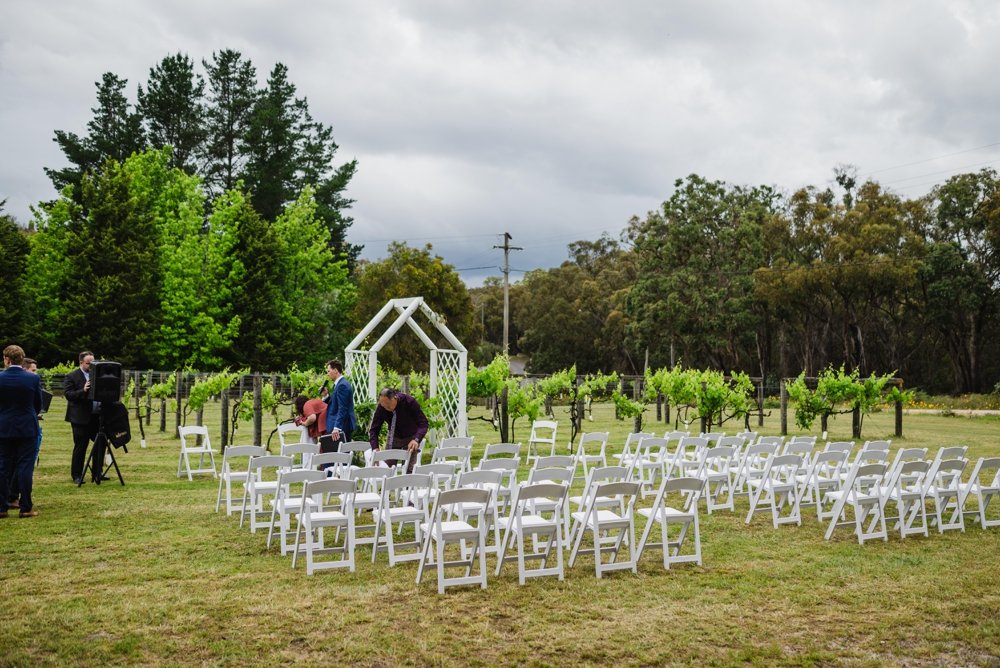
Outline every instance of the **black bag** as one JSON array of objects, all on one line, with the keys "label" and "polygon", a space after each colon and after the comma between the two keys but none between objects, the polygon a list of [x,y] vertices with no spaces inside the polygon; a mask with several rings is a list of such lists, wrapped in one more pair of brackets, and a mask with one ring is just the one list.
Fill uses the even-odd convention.
[{"label": "black bag", "polygon": [[340,441],[335,441],[331,434],[324,434],[319,436],[320,453],[338,452],[339,450]]},{"label": "black bag", "polygon": [[128,408],[122,402],[117,402],[110,404],[103,404],[102,407],[105,433],[110,443],[117,448],[123,447],[129,443],[131,439],[129,416]]}]

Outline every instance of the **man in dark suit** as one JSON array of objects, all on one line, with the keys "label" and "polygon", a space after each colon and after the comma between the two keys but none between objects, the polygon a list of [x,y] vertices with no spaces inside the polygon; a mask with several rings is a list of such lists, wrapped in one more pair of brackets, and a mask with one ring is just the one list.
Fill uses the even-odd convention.
[{"label": "man in dark suit", "polygon": [[89,396],[90,384],[90,371],[94,356],[90,351],[84,351],[79,354],[79,368],[66,375],[64,379],[64,395],[67,401],[67,410],[65,420],[71,423],[74,444],[71,467],[71,474],[75,484],[82,484],[87,449],[90,442],[96,437],[98,426],[98,417],[95,413],[94,403]]},{"label": "man in dark suit", "polygon": [[[38,437],[38,416],[42,408],[42,394],[40,377],[25,370],[21,366],[24,356],[23,349],[15,345],[8,345],[3,352],[4,371],[0,373],[0,479],[5,485],[9,478],[10,468],[14,469],[20,493],[20,517],[35,517],[39,512],[32,510],[32,480],[35,450]],[[7,518],[9,507],[7,489],[0,496],[0,518]]]},{"label": "man in dark suit", "polygon": [[344,442],[352,440],[353,433],[356,428],[356,418],[353,399],[353,389],[347,379],[343,375],[343,364],[338,360],[330,360],[326,367],[328,377],[333,381],[325,425],[327,433],[331,434],[334,440]]}]

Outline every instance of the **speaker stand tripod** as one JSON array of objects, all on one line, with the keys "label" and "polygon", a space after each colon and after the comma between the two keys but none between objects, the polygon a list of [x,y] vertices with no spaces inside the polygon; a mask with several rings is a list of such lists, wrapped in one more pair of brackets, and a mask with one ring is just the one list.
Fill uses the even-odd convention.
[{"label": "speaker stand tripod", "polygon": [[[124,480],[114,454],[114,450],[106,433],[103,413],[99,419],[99,429],[92,445],[90,455],[87,459],[84,471],[78,487],[86,480],[88,469],[91,473],[94,483],[99,485],[113,466],[122,486],[125,486]],[[106,466],[102,465],[105,454],[110,456],[111,463]]]}]

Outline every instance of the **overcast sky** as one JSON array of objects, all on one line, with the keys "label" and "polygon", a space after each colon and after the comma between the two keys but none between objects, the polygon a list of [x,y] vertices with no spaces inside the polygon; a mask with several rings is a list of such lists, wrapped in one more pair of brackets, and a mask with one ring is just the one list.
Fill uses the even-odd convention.
[{"label": "overcast sky", "polygon": [[180,51],[199,62],[222,48],[236,49],[253,62],[262,80],[277,61],[284,63],[315,118],[332,126],[342,162],[356,157],[360,166],[348,192],[356,200],[349,240],[365,245],[364,258],[384,257],[389,240],[429,243],[473,285],[500,271],[502,232],[513,235],[512,281],[534,268],[556,266],[566,259],[568,242],[619,233],[632,215],[643,216],[670,196],[674,180],[692,173],[737,184],[771,184],[785,191],[830,183],[835,165],[851,164],[904,196],[916,196],[954,174],[1000,164],[1000,6],[996,0],[671,1],[417,0],[347,2],[182,0],[3,0],[0,8],[0,199],[7,198],[6,212],[26,224],[31,204],[55,196],[43,169],[65,164],[51,136],[56,128],[84,134],[95,100],[95,82],[108,70],[128,79],[130,98],[162,57]]}]

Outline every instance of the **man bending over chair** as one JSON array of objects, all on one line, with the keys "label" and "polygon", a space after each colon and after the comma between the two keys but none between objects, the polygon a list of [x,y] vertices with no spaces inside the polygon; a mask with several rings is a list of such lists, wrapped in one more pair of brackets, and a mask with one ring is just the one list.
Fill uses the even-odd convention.
[{"label": "man bending over chair", "polygon": [[386,447],[390,449],[406,449],[409,454],[407,473],[411,473],[420,456],[420,445],[428,430],[428,421],[419,404],[415,398],[391,388],[384,388],[379,394],[377,407],[374,413],[369,433],[369,440],[374,452],[379,450],[379,437],[383,424],[389,423]]}]

